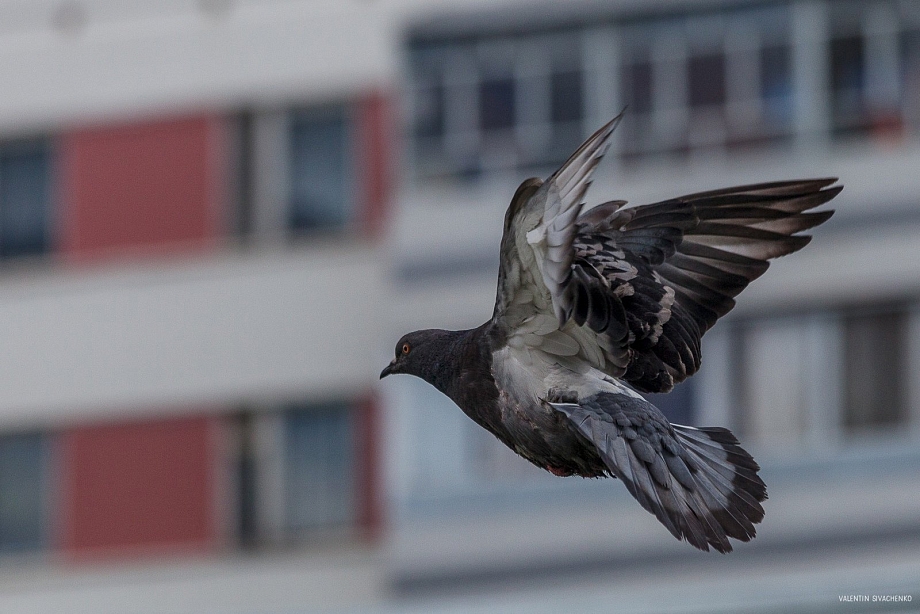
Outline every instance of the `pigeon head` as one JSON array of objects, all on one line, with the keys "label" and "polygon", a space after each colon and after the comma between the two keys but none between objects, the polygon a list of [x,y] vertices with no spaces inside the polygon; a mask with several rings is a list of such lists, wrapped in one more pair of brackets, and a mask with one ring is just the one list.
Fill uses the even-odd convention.
[{"label": "pigeon head", "polygon": [[380,375],[381,379],[392,374],[408,374],[417,376],[443,390],[444,378],[455,356],[454,347],[462,331],[452,331],[437,329],[428,329],[411,332],[403,336],[396,345],[394,359],[383,370]]}]

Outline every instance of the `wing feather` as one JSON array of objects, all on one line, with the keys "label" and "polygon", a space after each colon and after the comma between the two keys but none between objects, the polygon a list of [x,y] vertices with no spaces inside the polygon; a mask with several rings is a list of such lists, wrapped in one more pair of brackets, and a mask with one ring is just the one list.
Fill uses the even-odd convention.
[{"label": "wing feather", "polygon": [[[538,349],[561,359],[577,355],[596,368],[608,367],[620,373],[625,372],[625,345],[598,339],[590,329],[580,329],[587,320],[589,325],[606,330],[611,326],[611,315],[625,317],[622,311],[610,306],[609,285],[590,267],[573,267],[575,257],[574,240],[578,230],[585,197],[595,170],[610,146],[610,139],[621,118],[622,113],[592,135],[546,182],[531,178],[520,185],[507,211],[500,258],[499,284],[493,320],[509,337],[509,343]],[[543,319],[537,328],[528,324],[535,314],[541,314],[550,308],[553,319],[552,326]],[[569,284],[574,270],[583,281],[577,285]],[[617,329],[625,336],[625,325]],[[582,324],[570,321],[574,315]]]},{"label": "wing feather", "polygon": [[[577,220],[581,228],[573,244],[576,254],[575,265],[585,261],[609,281],[613,293],[621,296],[629,328],[630,361],[624,379],[643,392],[665,392],[697,371],[700,364],[700,337],[735,306],[735,297],[769,267],[768,260],[797,251],[809,243],[812,237],[800,233],[827,221],[833,211],[809,211],[835,197],[843,187],[832,185],[837,179],[817,179],[751,185],[706,192],[634,208],[606,205],[602,212],[589,211]],[[629,263],[637,272],[631,279],[611,274],[621,269],[620,263]],[[572,274],[569,284],[579,284],[582,277]],[[576,290],[567,295],[580,296]]]},{"label": "wing feather", "polygon": [[499,282],[493,321],[514,347],[528,347],[553,355],[560,363],[571,364],[576,358],[645,392],[665,392],[700,368],[700,337],[735,306],[735,297],[768,268],[768,260],[797,251],[812,238],[802,233],[826,221],[834,212],[811,210],[835,197],[843,188],[832,178],[763,183],[702,192],[638,207],[626,207],[623,200],[611,200],[584,212],[584,199],[595,171],[608,148],[622,113],[588,138],[548,180],[530,179],[520,185],[506,213],[500,258]]}]

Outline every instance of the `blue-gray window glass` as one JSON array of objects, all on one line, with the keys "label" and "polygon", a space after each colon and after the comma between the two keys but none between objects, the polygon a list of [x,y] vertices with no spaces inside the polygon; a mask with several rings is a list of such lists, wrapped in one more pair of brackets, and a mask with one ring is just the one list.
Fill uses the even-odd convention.
[{"label": "blue-gray window glass", "polygon": [[903,112],[913,122],[920,120],[920,28],[913,30],[907,30],[902,33],[900,44],[900,72]]},{"label": "blue-gray window glass", "polygon": [[439,83],[433,83],[417,89],[415,97],[415,130],[417,138],[441,138],[445,131],[445,88]]},{"label": "blue-gray window glass", "polygon": [[50,155],[48,145],[43,141],[7,143],[0,145],[0,257],[11,257],[42,253],[48,250],[48,221],[50,204]]},{"label": "blue-gray window glass", "polygon": [[623,66],[623,76],[621,86],[625,102],[628,106],[629,110],[636,114],[643,114],[652,111],[652,64],[648,61],[640,61]]},{"label": "blue-gray window glass", "polygon": [[0,552],[21,552],[37,550],[43,547],[46,541],[46,493],[48,482],[46,466],[47,446],[45,438],[39,434],[18,434],[0,436]]},{"label": "blue-gray window glass", "polygon": [[479,106],[480,128],[485,131],[508,129],[513,128],[515,121],[515,85],[512,77],[499,77],[497,78],[489,78],[481,82],[479,88]]},{"label": "blue-gray window glass", "polygon": [[760,93],[764,104],[766,115],[766,120],[772,124],[785,124],[791,121],[793,112],[793,92],[791,58],[790,47],[782,45],[763,47],[760,52]]},{"label": "blue-gray window glass", "polygon": [[354,209],[353,184],[354,175],[349,125],[346,108],[338,107],[330,109],[312,110],[293,113],[290,119],[290,197],[289,224],[292,229],[305,231],[343,228],[351,218]]},{"label": "blue-gray window glass", "polygon": [[554,72],[550,78],[550,110],[552,123],[576,122],[581,121],[583,114],[583,80],[581,71]]},{"label": "blue-gray window glass", "polygon": [[720,106],[725,104],[726,94],[725,68],[726,60],[724,53],[709,53],[690,57],[688,63],[688,102],[691,107]]},{"label": "blue-gray window glass", "polygon": [[287,529],[295,533],[314,529],[351,525],[355,520],[355,492],[356,488],[352,413],[345,403],[301,407],[290,411],[285,418],[285,510]]},{"label": "blue-gray window glass", "polygon": [[863,118],[864,109],[865,67],[865,50],[863,37],[858,33],[833,39],[830,46],[831,80],[833,103],[833,116],[836,129],[844,131],[859,127],[859,123]]},{"label": "blue-gray window glass", "polygon": [[849,314],[844,319],[844,422],[847,429],[854,430],[877,427],[892,427],[905,422],[907,415],[906,390],[906,345],[908,320],[905,310],[881,310],[874,312]]}]

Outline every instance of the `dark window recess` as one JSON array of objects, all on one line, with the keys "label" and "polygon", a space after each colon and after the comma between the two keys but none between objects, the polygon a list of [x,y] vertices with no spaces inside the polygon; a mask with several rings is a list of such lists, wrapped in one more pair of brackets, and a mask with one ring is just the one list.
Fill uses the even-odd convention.
[{"label": "dark window recess", "polygon": [[487,131],[499,130],[513,128],[515,121],[515,86],[512,78],[500,78],[498,79],[490,79],[482,81],[479,87],[479,108],[480,126],[482,130]]},{"label": "dark window recess", "polygon": [[862,36],[854,35],[831,40],[830,51],[831,84],[832,92],[834,127],[839,131],[862,127],[866,119],[864,115],[865,59],[864,40]]},{"label": "dark window recess", "polygon": [[237,121],[237,145],[236,174],[237,178],[236,203],[236,209],[233,216],[233,231],[235,235],[243,239],[249,238],[252,234],[254,227],[254,184],[255,164],[254,153],[255,129],[253,113],[247,111],[239,114]]},{"label": "dark window recess", "polygon": [[721,53],[701,55],[691,57],[688,62],[689,96],[689,106],[694,107],[724,105],[726,98],[725,75],[725,56]]},{"label": "dark window recess", "polygon": [[902,72],[902,78],[906,80],[920,77],[920,30],[909,30],[902,32],[900,40],[900,52]]},{"label": "dark window recess", "polygon": [[845,398],[845,425],[849,431],[877,427],[893,427],[906,421],[905,384],[905,375],[903,367],[906,363],[907,318],[903,312],[885,312],[881,313],[849,315],[844,322]]},{"label": "dark window recess", "polygon": [[356,520],[356,476],[353,414],[346,404],[330,404],[321,406],[308,406],[290,411],[285,418],[285,437],[284,464],[286,529],[294,534],[312,530],[353,525]]},{"label": "dark window recess", "polygon": [[445,98],[444,87],[440,85],[433,85],[416,90],[415,107],[415,133],[418,138],[437,138],[443,136],[445,129],[445,116],[444,112]]},{"label": "dark window recess", "polygon": [[352,190],[353,186],[352,153],[349,141],[349,126],[344,108],[300,112],[292,114],[290,122],[290,196],[289,225],[294,230],[342,229],[352,216],[353,202]]},{"label": "dark window recess", "polygon": [[550,78],[551,98],[551,121],[555,123],[578,122],[583,119],[583,81],[581,72],[577,71],[553,72]]},{"label": "dark window recess", "polygon": [[696,413],[695,406],[695,379],[688,379],[675,386],[671,392],[663,394],[644,394],[643,396],[661,410],[672,423],[687,425],[693,425]]},{"label": "dark window recess", "polygon": [[240,545],[245,548],[252,548],[258,544],[260,533],[258,521],[258,493],[257,460],[254,424],[254,415],[250,412],[244,412],[237,416],[236,423],[238,441],[237,462],[238,513],[237,526]]},{"label": "dark window recess", "polygon": [[791,120],[793,111],[793,93],[790,49],[786,46],[763,47],[760,52],[760,96],[763,101],[767,121],[771,123],[785,123]]},{"label": "dark window recess", "polygon": [[652,65],[646,61],[625,66],[623,72],[623,90],[626,94],[625,99],[630,112],[638,114],[650,113],[652,109]]},{"label": "dark window recess", "polygon": [[50,204],[50,156],[48,144],[42,141],[0,144],[0,257],[11,257],[44,253],[49,249],[48,224]]},{"label": "dark window recess", "polygon": [[46,464],[47,455],[45,438],[39,434],[18,434],[0,437],[0,552],[23,552],[41,549],[46,544],[47,492],[49,479]]},{"label": "dark window recess", "polygon": [[831,42],[831,58],[832,90],[837,91],[845,91],[862,90],[864,77],[864,41],[861,36],[855,35],[836,39]]},{"label": "dark window recess", "polygon": [[903,112],[914,123],[920,122],[920,30],[903,31],[900,44],[902,97],[904,107]]}]

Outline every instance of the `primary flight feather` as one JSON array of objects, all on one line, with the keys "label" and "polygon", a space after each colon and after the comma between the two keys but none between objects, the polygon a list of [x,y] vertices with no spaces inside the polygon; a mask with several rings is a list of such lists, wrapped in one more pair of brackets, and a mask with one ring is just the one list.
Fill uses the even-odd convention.
[{"label": "primary flight feather", "polygon": [[625,207],[625,201],[610,201],[586,210],[584,200],[595,169],[608,148],[620,115],[596,132],[547,180],[528,179],[517,189],[505,216],[495,308],[491,319],[473,330],[422,330],[407,334],[397,343],[395,359],[380,374],[406,373],[420,377],[451,398],[471,418],[528,461],[559,476],[614,477],[675,536],[703,550],[732,551],[729,537],[748,542],[765,514],[761,505],[768,495],[757,464],[728,429],[674,425],[638,392],[664,393],[700,369],[700,337],[734,306],[734,297],[768,268],[768,260],[800,250],[811,238],[799,233],[827,221],[833,211],[811,211],[840,193],[835,179],[814,179],[758,184],[698,193],[644,206]]}]

